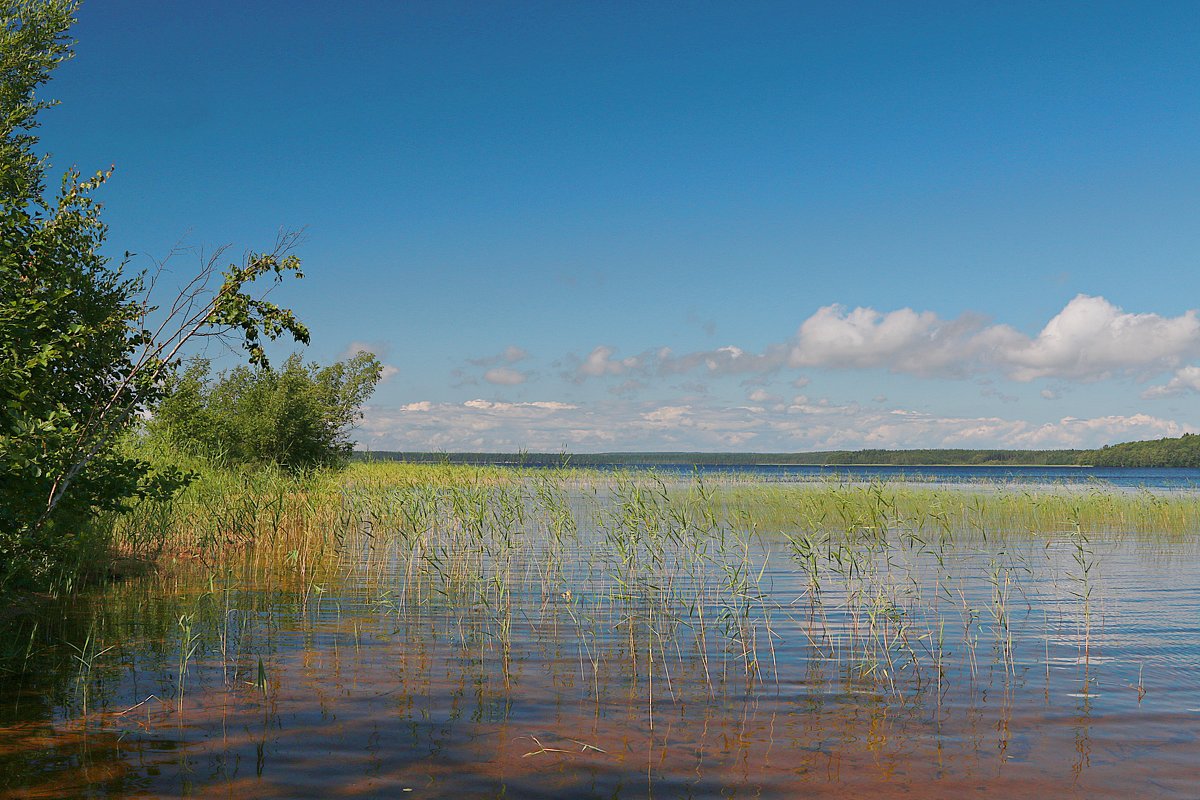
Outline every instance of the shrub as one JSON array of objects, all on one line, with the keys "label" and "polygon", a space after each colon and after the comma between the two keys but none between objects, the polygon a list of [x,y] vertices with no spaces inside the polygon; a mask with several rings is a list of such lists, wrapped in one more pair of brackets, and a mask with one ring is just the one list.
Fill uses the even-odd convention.
[{"label": "shrub", "polygon": [[168,384],[168,391],[149,426],[152,434],[163,437],[173,446],[190,455],[200,456],[222,466],[274,464],[295,470],[344,463],[352,449],[350,434],[361,416],[360,405],[371,395],[382,374],[381,363],[371,353],[359,353],[350,359],[327,366],[304,362],[299,355],[290,356],[280,369],[239,367],[212,378],[210,361],[196,360]]}]

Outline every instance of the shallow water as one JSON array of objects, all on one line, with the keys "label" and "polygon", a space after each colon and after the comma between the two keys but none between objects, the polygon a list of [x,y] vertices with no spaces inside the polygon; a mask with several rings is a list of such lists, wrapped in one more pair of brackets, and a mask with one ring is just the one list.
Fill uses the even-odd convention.
[{"label": "shallow water", "polygon": [[879,481],[948,486],[984,486],[1091,487],[1107,490],[1195,491],[1200,488],[1200,468],[1135,468],[1056,466],[969,465],[765,465],[723,466],[680,464],[638,465],[633,468],[686,478],[696,473],[717,477],[731,477],[746,480],[789,483],[840,481],[860,482]]},{"label": "shallow water", "polygon": [[804,562],[780,532],[748,536],[730,528],[657,542],[642,526],[636,548],[610,500],[574,497],[579,531],[556,539],[536,513],[503,534],[446,524],[413,537],[369,540],[339,579],[252,582],[237,568],[188,568],[118,584],[43,610],[24,675],[0,678],[0,797],[146,796],[247,797],[1048,797],[1197,797],[1200,777],[1200,547],[1191,539],[1120,534],[1005,537],[960,531],[936,548],[894,534]]}]

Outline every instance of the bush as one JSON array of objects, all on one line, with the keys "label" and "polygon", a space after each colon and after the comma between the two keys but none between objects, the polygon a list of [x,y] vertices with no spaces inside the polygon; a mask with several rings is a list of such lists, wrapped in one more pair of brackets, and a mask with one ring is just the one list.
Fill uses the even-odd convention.
[{"label": "bush", "polygon": [[359,353],[351,359],[323,367],[316,363],[305,364],[299,355],[292,355],[280,369],[239,367],[212,378],[210,361],[196,360],[168,384],[168,391],[149,426],[151,432],[187,454],[202,457],[222,466],[275,464],[292,470],[345,463],[352,450],[350,432],[361,417],[360,406],[372,393],[382,374],[381,364],[371,353]]}]

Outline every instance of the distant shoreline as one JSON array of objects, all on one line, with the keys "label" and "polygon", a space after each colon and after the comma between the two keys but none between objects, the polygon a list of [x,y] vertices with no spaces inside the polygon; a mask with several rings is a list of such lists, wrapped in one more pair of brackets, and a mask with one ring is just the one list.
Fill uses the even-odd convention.
[{"label": "distant shoreline", "polygon": [[805,467],[828,469],[848,467],[906,467],[929,468],[959,467],[1036,469],[1049,467],[1079,469],[1095,468],[1092,464],[1067,463],[1063,461],[1021,462],[997,460],[915,461],[827,461],[801,460],[804,456],[799,454],[796,460],[757,460],[753,454],[675,453],[592,453],[584,454],[532,453],[521,454],[503,453],[400,451],[354,451],[355,460],[403,461],[415,463],[441,463],[510,466],[650,466],[758,467],[769,468]]},{"label": "distant shoreline", "polygon": [[1143,468],[1200,468],[1200,435],[1185,434],[1181,437],[1116,444],[1097,449],[1025,450],[939,448],[896,450],[875,449],[815,451],[791,453],[756,453],[649,451],[578,453],[381,451],[355,451],[353,457],[358,460],[389,460],[429,463],[527,466],[621,466],[790,467],[912,467],[933,468],[956,467],[999,467],[1012,468],[1069,467],[1078,469],[1120,467]]}]

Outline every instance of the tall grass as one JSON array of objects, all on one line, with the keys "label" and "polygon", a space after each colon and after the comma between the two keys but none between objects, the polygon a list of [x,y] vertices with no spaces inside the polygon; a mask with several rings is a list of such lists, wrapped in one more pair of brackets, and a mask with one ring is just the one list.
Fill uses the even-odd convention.
[{"label": "tall grass", "polygon": [[[1073,558],[1061,571],[1076,598],[1085,670],[1091,645],[1098,542],[1136,536],[1149,542],[1193,536],[1200,528],[1200,503],[1195,496],[1048,487],[1036,490],[1001,486],[954,489],[881,483],[752,484],[703,478],[680,481],[650,474],[389,463],[299,474],[271,470],[207,472],[171,503],[145,503],[107,520],[116,561],[157,565],[156,590],[180,595],[175,606],[157,611],[151,637],[161,637],[162,657],[173,659],[175,708],[203,684],[196,664],[208,664],[224,687],[252,686],[266,698],[274,670],[270,623],[261,621],[265,598],[284,597],[297,613],[317,618],[350,597],[393,631],[438,631],[458,645],[464,657],[508,690],[519,682],[520,650],[534,642],[571,651],[578,662],[580,692],[598,705],[616,691],[644,703],[652,725],[656,709],[688,697],[743,696],[778,686],[801,660],[826,680],[906,696],[930,691],[938,698],[949,673],[973,677],[994,664],[1008,680],[1015,680],[1021,575],[1066,548]],[[116,656],[105,649],[128,623],[117,609],[89,634],[78,661],[88,669]],[[44,625],[28,636],[11,638],[26,663],[33,642],[53,639],[53,627]],[[354,647],[371,624],[354,620]],[[96,707],[95,696],[82,695],[83,707]],[[8,669],[21,670],[16,652]]]}]

